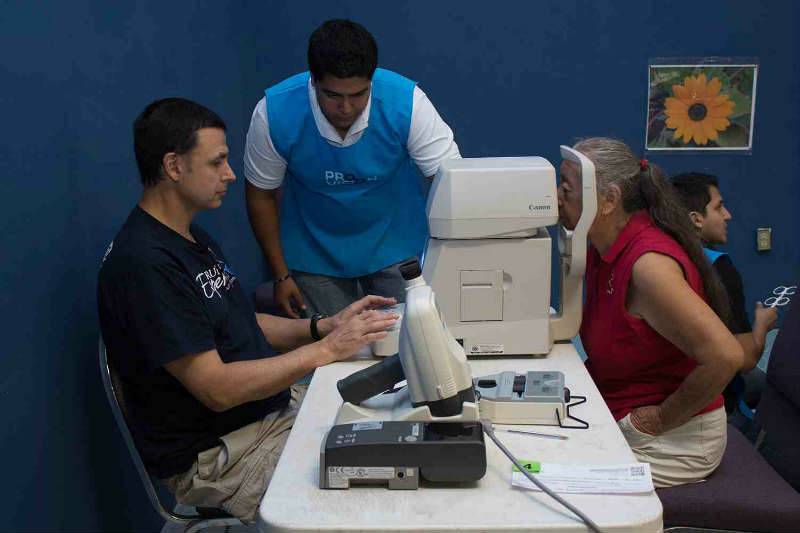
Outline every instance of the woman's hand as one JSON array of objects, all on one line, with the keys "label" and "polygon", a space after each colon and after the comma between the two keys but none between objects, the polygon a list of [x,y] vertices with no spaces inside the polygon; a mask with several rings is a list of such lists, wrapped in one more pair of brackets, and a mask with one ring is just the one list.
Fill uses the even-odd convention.
[{"label": "woman's hand", "polygon": [[630,421],[634,428],[642,433],[657,436],[664,432],[660,409],[660,406],[642,406],[631,411],[630,416]]}]

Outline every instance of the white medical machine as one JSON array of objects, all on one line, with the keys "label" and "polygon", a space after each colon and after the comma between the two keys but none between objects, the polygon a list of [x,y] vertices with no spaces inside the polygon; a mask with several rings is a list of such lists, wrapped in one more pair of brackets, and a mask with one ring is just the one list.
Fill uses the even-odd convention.
[{"label": "white medical machine", "polygon": [[[559,226],[561,311],[550,312],[551,239],[545,228],[559,221],[555,172],[550,162],[538,157],[463,159],[443,162],[434,181],[427,208],[430,236],[423,267],[415,258],[399,266],[406,285],[406,300],[400,328],[389,333],[398,337],[397,353],[336,383],[343,401],[333,426],[323,440],[320,452],[320,489],[347,489],[352,483],[385,484],[391,489],[417,489],[420,476],[430,482],[472,482],[481,479],[487,470],[484,431],[523,473],[526,469],[494,435],[493,423],[528,424],[556,424],[561,427],[588,428],[589,424],[569,415],[571,395],[560,372],[506,372],[474,378],[466,355],[547,354],[555,340],[570,339],[578,332],[582,309],[582,285],[586,259],[586,237],[597,210],[594,165],[583,155],[562,145],[561,157],[580,168],[583,210],[573,233]],[[601,531],[591,519],[526,472],[528,479],[579,517],[593,532]],[[376,354],[394,351],[394,340],[372,348]],[[564,417],[582,422],[580,426],[562,426]]]},{"label": "white medical machine", "polygon": [[[585,156],[562,145],[562,157],[580,167],[584,199],[582,214],[573,233],[559,226],[560,272],[562,301],[561,312],[550,312],[551,239],[545,228],[558,222],[558,212],[555,170],[549,162],[539,157],[466,159],[445,161],[436,177],[427,208],[431,235],[422,269],[415,259],[399,267],[406,282],[406,303],[399,333],[398,354],[340,381],[338,386],[344,402],[336,418],[338,424],[362,420],[384,420],[468,422],[480,420],[475,388],[466,356],[493,354],[547,354],[554,340],[569,339],[577,333],[581,319],[583,278],[586,254],[586,235],[596,212],[594,165]],[[505,412],[523,403],[531,405],[554,396],[559,404],[563,386],[554,388],[555,394],[533,378],[511,376],[477,384],[494,406]],[[381,394],[405,379],[408,385],[390,394]]]},{"label": "white medical machine", "polygon": [[468,356],[503,355],[545,355],[551,350],[554,341],[570,339],[577,334],[581,322],[583,277],[585,271],[588,230],[596,214],[596,186],[594,165],[587,157],[568,147],[561,146],[562,158],[578,166],[582,180],[583,206],[581,216],[573,232],[558,225],[560,264],[559,274],[561,305],[558,312],[551,312],[551,239],[546,227],[558,224],[558,206],[555,168],[546,159],[539,157],[472,158],[445,160],[434,180],[427,204],[430,238],[424,255],[423,276],[435,293],[445,322]]}]

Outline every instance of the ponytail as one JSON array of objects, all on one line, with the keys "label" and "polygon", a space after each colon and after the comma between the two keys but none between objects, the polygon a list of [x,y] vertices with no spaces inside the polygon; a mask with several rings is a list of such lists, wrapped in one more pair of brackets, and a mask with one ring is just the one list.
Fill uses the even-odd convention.
[{"label": "ponytail", "polygon": [[701,241],[684,208],[677,192],[658,167],[648,164],[640,171],[638,179],[638,191],[643,203],[656,226],[677,241],[697,268],[703,282],[704,290],[711,307],[724,323],[730,327],[731,317],[729,298],[715,270],[704,253]]}]

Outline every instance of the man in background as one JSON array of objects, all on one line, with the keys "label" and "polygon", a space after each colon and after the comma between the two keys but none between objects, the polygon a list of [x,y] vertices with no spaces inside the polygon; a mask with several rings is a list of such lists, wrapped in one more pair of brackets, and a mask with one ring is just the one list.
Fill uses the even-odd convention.
[{"label": "man in background", "polygon": [[726,409],[732,422],[738,420],[747,406],[740,403],[744,398],[746,390],[752,395],[763,388],[765,374],[756,367],[764,350],[767,332],[773,328],[777,318],[777,311],[773,308],[764,308],[760,301],[756,303],[753,314],[754,320],[751,327],[745,308],[744,288],[741,276],[728,254],[715,250],[715,246],[724,245],[727,241],[727,223],[732,217],[724,204],[717,179],[714,175],[692,172],[674,176],[671,180],[683,201],[689,216],[696,228],[704,245],[704,251],[721,279],[730,300],[731,316],[730,328],[743,348],[745,356],[743,367],[725,390]]}]

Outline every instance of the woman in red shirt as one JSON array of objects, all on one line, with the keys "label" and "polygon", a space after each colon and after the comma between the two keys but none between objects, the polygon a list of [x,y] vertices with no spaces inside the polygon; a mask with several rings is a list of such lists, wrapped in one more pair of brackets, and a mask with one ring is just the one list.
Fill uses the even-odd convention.
[{"label": "woman in red shirt", "polygon": [[[626,144],[611,138],[589,138],[573,146],[595,164],[598,195],[597,215],[589,231],[590,248],[587,260],[585,309],[580,335],[588,356],[588,369],[638,460],[650,463],[656,487],[679,485],[703,479],[718,466],[726,445],[727,427],[721,392],[743,362],[743,350],[720,318],[727,316],[727,304],[722,287],[702,251],[701,245],[673,189],[657,167],[637,158]],[[559,206],[562,223],[571,230],[578,221],[582,204],[579,166],[566,160],[560,168]]]}]

